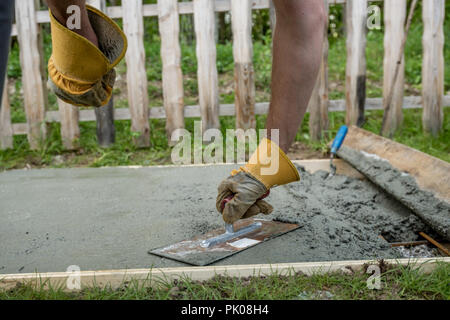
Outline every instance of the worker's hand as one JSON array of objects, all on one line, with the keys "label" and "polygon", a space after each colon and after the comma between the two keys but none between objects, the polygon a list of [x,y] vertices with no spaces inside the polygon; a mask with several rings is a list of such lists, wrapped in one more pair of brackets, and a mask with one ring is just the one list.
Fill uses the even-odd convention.
[{"label": "worker's hand", "polygon": [[98,48],[94,43],[63,25],[50,13],[53,52],[48,64],[49,78],[49,85],[58,97],[64,101],[77,106],[101,106],[106,104],[111,97],[116,75],[113,69],[125,55],[127,44],[126,37],[116,23],[101,12],[87,5],[88,16],[98,41]]},{"label": "worker's hand", "polygon": [[260,182],[247,173],[242,171],[240,171],[222,181],[218,188],[218,195],[216,201],[216,207],[218,211],[222,213],[223,218],[225,222],[231,224],[240,219],[248,218],[256,215],[260,213],[267,214],[272,212],[273,208],[270,204],[263,200],[258,200],[268,192],[267,188]]},{"label": "worker's hand", "polygon": [[273,186],[277,186],[300,180],[298,171],[281,149],[273,142],[268,139],[264,138],[260,143],[254,154],[250,157],[249,162],[238,170],[234,170],[229,177],[220,184],[218,190],[218,195],[216,201],[216,208],[222,215],[225,222],[230,224],[240,219],[251,217],[260,213],[267,214],[273,212],[273,207],[262,199],[267,196],[268,192]]}]

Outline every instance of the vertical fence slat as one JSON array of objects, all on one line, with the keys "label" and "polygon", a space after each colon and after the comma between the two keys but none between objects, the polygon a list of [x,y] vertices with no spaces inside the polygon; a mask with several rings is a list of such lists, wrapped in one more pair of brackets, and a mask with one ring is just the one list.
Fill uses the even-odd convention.
[{"label": "vertical fence slat", "polygon": [[196,49],[198,64],[198,78],[199,100],[202,118],[202,127],[203,131],[210,128],[220,128],[219,117],[219,104],[218,81],[218,74],[216,64],[215,24],[214,2],[209,0],[194,0],[194,21],[196,36]]},{"label": "vertical fence slat", "polygon": [[123,15],[123,23],[124,31],[128,39],[128,49],[126,54],[127,74],[128,99],[131,116],[131,130],[140,134],[134,141],[140,147],[146,147],[150,145],[149,124],[149,109],[145,60],[145,53],[143,39],[144,34],[143,19],[143,8],[141,0],[135,1],[122,1]]},{"label": "vertical fence slat", "polygon": [[233,35],[233,51],[235,66],[234,76],[235,78],[235,96],[236,118],[236,128],[240,128],[244,129],[254,128],[256,124],[255,115],[255,89],[254,76],[253,57],[252,34],[252,0],[231,0],[232,29]]},{"label": "vertical fence slat", "polygon": [[[382,132],[384,136],[392,136],[401,125],[403,116],[402,110],[404,91],[404,54],[403,56],[395,84],[393,80],[399,57],[405,32],[404,28],[406,17],[406,0],[385,0],[384,5],[384,21],[385,25],[384,48],[384,71],[383,94],[383,103],[386,114],[385,117],[386,121]],[[387,106],[387,98],[391,90],[393,90],[389,108]]]},{"label": "vertical fence slat", "polygon": [[169,145],[173,143],[170,139],[173,132],[177,129],[184,127],[184,98],[183,79],[181,67],[181,52],[179,40],[180,25],[177,0],[158,0],[159,29],[161,40],[162,76],[164,105],[166,113],[166,130],[169,141]]},{"label": "vertical fence slat", "polygon": [[273,1],[274,0],[269,0],[269,10],[270,26],[272,31],[272,35],[274,35],[275,31],[276,23],[276,12],[275,7]]},{"label": "vertical fence slat", "polygon": [[[95,112],[97,128],[96,133],[98,142],[100,146],[104,147],[108,147],[112,145],[115,141],[114,111],[114,101],[112,97],[109,102],[105,105],[100,107],[95,107]],[[106,13],[106,0],[88,0],[87,3],[96,8]],[[71,114],[73,117],[71,125],[74,129],[76,120],[78,123],[78,116],[74,114],[76,111],[72,109]],[[73,133],[77,133],[74,130]]]},{"label": "vertical fence slat", "polygon": [[61,136],[63,145],[65,149],[70,150],[75,149],[79,147],[78,140],[80,138],[79,119],[79,108],[63,101],[58,98],[58,105],[60,118],[61,130]]},{"label": "vertical fence slat", "polygon": [[424,32],[423,37],[423,56],[422,79],[423,113],[422,119],[424,131],[437,135],[441,131],[443,123],[443,105],[444,83],[444,57],[443,53],[444,43],[444,35],[443,31],[445,12],[445,0],[422,1],[423,11]]},{"label": "vertical fence slat", "polygon": [[13,148],[13,133],[11,121],[10,110],[10,106],[8,94],[8,80],[6,76],[5,79],[2,98],[0,112],[0,149],[4,149]]},{"label": "vertical fence slat", "polygon": [[35,14],[35,0],[22,0],[16,2],[16,21],[20,51],[20,58],[22,73],[22,81],[24,97],[24,102],[27,119],[28,129],[28,139],[31,149],[37,149],[41,140],[45,139],[46,133],[45,115],[46,105],[46,92],[41,74],[41,59],[38,41],[39,37],[38,30],[38,26]]},{"label": "vertical fence slat", "polygon": [[366,42],[367,0],[348,0],[346,6],[346,26],[347,38],[346,42],[347,50],[346,75],[346,121],[347,125],[356,125],[361,126],[364,121],[364,108],[366,93],[366,56],[365,56]]},{"label": "vertical fence slat", "polygon": [[[328,88],[329,90],[328,81],[328,52],[329,48],[328,35],[328,27],[324,27],[324,40],[321,66],[316,84],[308,107],[310,115],[309,120],[309,126],[310,138],[315,141],[317,141],[323,138],[324,131],[328,130],[329,123],[328,118]],[[328,1],[325,0],[325,6],[328,18]]]}]

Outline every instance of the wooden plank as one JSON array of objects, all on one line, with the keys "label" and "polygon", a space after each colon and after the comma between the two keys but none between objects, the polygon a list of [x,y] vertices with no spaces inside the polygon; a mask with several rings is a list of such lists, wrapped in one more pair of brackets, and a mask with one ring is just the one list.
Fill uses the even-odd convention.
[{"label": "wooden plank", "polygon": [[219,115],[219,103],[218,80],[218,74],[216,64],[215,24],[214,2],[207,0],[194,0],[194,21],[196,37],[196,49],[198,64],[198,80],[199,100],[202,122],[202,128],[203,132],[209,128],[220,128]]},{"label": "wooden plank", "polygon": [[[390,138],[401,125],[403,117],[402,107],[404,92],[404,53],[401,57],[397,78],[395,83],[393,83],[394,74],[397,67],[399,57],[401,53],[405,29],[406,11],[407,5],[405,0],[385,0],[384,15],[385,30],[384,43],[384,59],[383,68],[384,72],[383,91],[383,101],[385,112],[385,121],[382,134]],[[392,96],[389,107],[387,105],[389,102],[388,96],[390,93]]]},{"label": "wooden plank", "polygon": [[419,232],[420,236],[421,236],[438,248],[443,252],[444,252],[445,255],[450,256],[450,251],[445,247],[441,244],[435,240],[434,239],[423,232]]},{"label": "wooden plank", "polygon": [[[328,36],[328,23],[324,29],[324,41],[322,53],[322,61],[318,77],[308,107],[310,115],[309,122],[309,128],[310,138],[314,141],[318,141],[322,139],[325,131],[328,130],[329,125],[328,114],[328,51],[329,47]],[[328,3],[325,6],[328,17]]]},{"label": "wooden plank", "polygon": [[443,113],[442,102],[444,91],[444,57],[443,53],[444,43],[444,35],[443,31],[445,12],[445,0],[435,0],[431,1],[423,1],[422,7],[423,9],[423,21],[424,25],[423,42],[423,56],[422,79],[423,112],[422,121],[424,131],[429,132],[435,136],[441,132],[443,124]]},{"label": "wooden plank", "polygon": [[255,90],[253,60],[252,31],[252,19],[251,0],[231,0],[232,29],[233,35],[233,53],[235,66],[234,70],[235,86],[236,125],[236,128],[240,128],[245,130],[250,128],[254,128],[256,124],[255,115]]},{"label": "wooden plank", "polygon": [[38,41],[39,37],[38,25],[36,21],[35,8],[35,0],[24,0],[16,2],[16,18],[19,44],[20,48],[20,58],[22,73],[23,75],[22,80],[24,96],[24,104],[27,118],[28,128],[28,139],[31,149],[38,149],[40,141],[44,140],[46,135],[45,115],[47,94],[45,91],[41,70],[41,58]]},{"label": "wooden plank", "polygon": [[[79,277],[81,288],[92,287],[105,287],[118,288],[126,282],[134,281],[143,287],[157,287],[161,285],[161,281],[170,282],[176,279],[188,278],[194,281],[206,281],[218,275],[232,277],[249,277],[257,275],[269,275],[274,274],[291,275],[297,272],[301,272],[307,275],[331,273],[350,269],[354,272],[364,270],[369,265],[377,265],[379,261],[369,260],[350,260],[346,261],[307,262],[293,263],[265,264],[216,266],[137,269],[87,271],[79,271]],[[50,272],[48,273],[38,273],[6,274],[0,275],[0,288],[7,290],[14,288],[19,284],[25,284],[37,285],[44,284],[44,288],[53,287],[68,290],[66,284],[69,277],[75,274],[67,272]],[[385,263],[395,266],[407,266],[414,269],[418,269],[425,274],[432,272],[439,263],[450,263],[450,257],[435,257],[437,258],[399,259],[384,259]]]},{"label": "wooden plank", "polygon": [[60,118],[61,128],[61,136],[63,145],[65,149],[69,150],[78,149],[79,145],[78,141],[80,137],[79,120],[79,108],[63,101],[58,98],[58,105]]},{"label": "wooden plank", "polygon": [[10,107],[8,92],[8,80],[6,76],[4,82],[2,98],[0,110],[0,149],[4,149],[13,148],[13,131],[11,122]]},{"label": "wooden plank", "polygon": [[181,67],[181,52],[179,40],[179,34],[180,26],[179,22],[178,5],[177,0],[158,0],[159,18],[159,29],[161,40],[162,76],[164,105],[167,117],[166,120],[166,132],[170,146],[176,142],[171,140],[172,133],[177,129],[184,128],[184,117],[183,113],[184,103],[184,96],[183,79]]},{"label": "wooden plank", "polygon": [[450,163],[441,160],[417,150],[383,137],[374,134],[368,131],[352,126],[349,130],[343,145],[352,149],[376,155],[381,158],[387,160],[393,167],[414,177],[418,185],[423,189],[433,193],[437,197],[450,202]]},{"label": "wooden plank", "polygon": [[123,13],[123,27],[128,39],[128,49],[126,54],[127,74],[128,100],[131,116],[131,131],[140,133],[134,140],[138,147],[148,147],[150,144],[149,123],[148,119],[149,113],[146,69],[145,60],[145,53],[143,41],[144,34],[143,25],[143,14],[142,1],[122,1]]},{"label": "wooden plank", "polygon": [[367,0],[348,0],[346,6],[346,14],[347,38],[346,42],[347,50],[346,75],[346,101],[347,105],[346,118],[346,125],[356,125],[361,126],[364,121],[364,104],[366,96],[366,57],[365,53],[366,47],[366,32],[367,10]]},{"label": "wooden plank", "polygon": [[[422,106],[422,97],[408,96],[403,98],[403,109],[420,109]],[[346,110],[346,100],[330,100],[328,104],[328,112],[341,112]],[[383,103],[382,98],[368,98],[365,103],[366,105],[366,110],[383,110]],[[193,105],[184,107],[184,118],[197,118],[201,117],[200,108],[198,105]],[[235,116],[235,104],[221,104],[219,107],[219,116]],[[165,119],[166,115],[164,107],[151,107],[149,113],[149,119]],[[131,117],[129,108],[116,108],[114,111],[114,118],[117,120],[130,120]],[[79,122],[96,121],[94,110],[80,109]],[[269,107],[269,102],[255,103],[255,114],[260,115],[264,115],[268,113]],[[46,111],[46,121],[50,123],[53,122],[60,122],[60,116],[58,111]],[[26,124],[15,123],[13,126],[14,135],[22,134],[26,134]],[[444,106],[449,107],[450,105],[450,96],[444,96]]]}]

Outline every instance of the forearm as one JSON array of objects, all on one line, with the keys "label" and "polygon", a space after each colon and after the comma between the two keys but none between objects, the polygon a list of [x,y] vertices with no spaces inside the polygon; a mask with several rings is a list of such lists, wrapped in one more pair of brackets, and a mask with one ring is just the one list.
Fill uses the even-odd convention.
[{"label": "forearm", "polygon": [[271,129],[279,129],[279,145],[282,150],[287,152],[294,139],[308,106],[320,66],[320,59],[322,50],[325,21],[324,9],[322,0],[291,0],[287,2],[283,0],[274,0],[277,13],[277,23],[273,43],[272,92],[271,104],[267,120],[267,128],[269,137]]},{"label": "forearm", "polygon": [[62,24],[67,27],[67,22],[70,16],[75,13],[67,10],[69,6],[75,5],[80,8],[80,28],[75,28],[71,30],[81,35],[89,40],[97,46],[98,46],[98,40],[96,35],[90,23],[86,7],[86,0],[46,0],[47,4],[55,18]]}]

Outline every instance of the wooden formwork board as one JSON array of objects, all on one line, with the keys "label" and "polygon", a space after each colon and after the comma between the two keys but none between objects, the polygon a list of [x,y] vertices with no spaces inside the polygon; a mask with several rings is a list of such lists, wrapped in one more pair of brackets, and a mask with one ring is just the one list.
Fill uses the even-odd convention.
[{"label": "wooden formwork board", "polygon": [[[171,281],[178,279],[188,278],[194,281],[204,281],[212,278],[217,275],[233,277],[244,277],[277,274],[287,275],[301,272],[307,275],[322,274],[333,272],[353,272],[362,270],[365,266],[379,263],[375,260],[352,260],[348,261],[311,262],[291,263],[217,266],[140,269],[88,271],[79,271],[79,273],[65,272],[12,274],[0,275],[0,289],[10,289],[20,284],[28,284],[56,288],[65,285],[76,277],[81,289],[92,286],[117,288],[127,282],[136,281],[142,286],[156,287],[163,282]],[[414,268],[419,268],[425,273],[430,273],[438,263],[450,263],[450,256],[441,258],[399,259],[385,259],[384,263],[400,266],[410,266]]]}]

